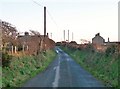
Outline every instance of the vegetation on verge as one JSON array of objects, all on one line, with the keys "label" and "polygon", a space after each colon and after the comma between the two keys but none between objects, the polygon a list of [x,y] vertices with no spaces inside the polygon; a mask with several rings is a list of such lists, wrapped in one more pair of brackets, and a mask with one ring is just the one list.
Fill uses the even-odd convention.
[{"label": "vegetation on verge", "polygon": [[2,88],[2,67],[0,65],[0,88]]},{"label": "vegetation on verge", "polygon": [[84,68],[90,72],[92,74],[98,79],[104,82],[105,85],[109,87],[110,86],[117,88],[118,88],[118,61],[120,58],[120,53],[119,55],[116,51],[117,48],[116,48],[112,46],[108,48],[107,48],[106,52],[97,52],[93,49],[91,45],[90,45],[87,47],[82,49],[78,49],[66,47],[61,46],[62,49],[66,52],[78,63]]},{"label": "vegetation on verge", "polygon": [[38,55],[34,56],[30,56],[16,57],[12,57],[12,58],[8,64],[8,61],[6,62],[4,67],[2,69],[2,87],[18,87],[22,86],[22,84],[26,81],[39,73],[47,68],[49,64],[53,61],[54,58],[55,60],[56,55],[55,51],[51,50],[47,50],[46,52],[43,52]]}]

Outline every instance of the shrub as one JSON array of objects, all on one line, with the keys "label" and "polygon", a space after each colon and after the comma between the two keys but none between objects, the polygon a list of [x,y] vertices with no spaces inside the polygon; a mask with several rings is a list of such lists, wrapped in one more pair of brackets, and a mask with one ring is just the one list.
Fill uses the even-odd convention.
[{"label": "shrub", "polygon": [[11,55],[7,55],[9,54],[5,52],[6,53],[2,52],[2,65],[3,67],[8,66],[9,66],[10,62],[12,58],[12,56]]},{"label": "shrub", "polygon": [[106,57],[107,56],[111,55],[115,53],[116,49],[115,45],[111,45],[113,46],[108,47],[105,52]]},{"label": "shrub", "polygon": [[93,52],[94,54],[95,50],[92,44],[88,44],[85,49],[85,50],[89,52]]}]

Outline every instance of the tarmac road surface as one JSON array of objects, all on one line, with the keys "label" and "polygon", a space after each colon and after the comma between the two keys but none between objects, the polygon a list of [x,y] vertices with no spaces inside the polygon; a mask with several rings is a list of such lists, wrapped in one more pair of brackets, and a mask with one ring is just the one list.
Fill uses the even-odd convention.
[{"label": "tarmac road surface", "polygon": [[99,81],[93,77],[90,73],[85,70],[78,64],[67,54],[59,48],[56,47],[56,51],[58,55],[56,59],[51,63],[47,69],[33,78],[25,83],[23,86],[24,87],[104,87],[104,85]]}]

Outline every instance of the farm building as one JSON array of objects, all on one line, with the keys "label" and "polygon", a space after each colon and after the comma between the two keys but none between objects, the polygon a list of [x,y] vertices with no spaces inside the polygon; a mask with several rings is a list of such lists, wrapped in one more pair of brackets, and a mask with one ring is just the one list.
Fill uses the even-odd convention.
[{"label": "farm building", "polygon": [[43,37],[45,36],[43,35],[29,35],[28,33],[24,33],[26,34],[22,36],[18,36],[18,39],[20,43],[22,46],[22,48],[25,48],[23,50],[28,53],[31,54],[35,54],[40,51],[43,51],[49,49],[54,48],[55,44],[55,43],[51,38],[50,40],[48,36]]},{"label": "farm building", "polygon": [[39,52],[45,51],[45,50],[54,48],[55,46],[55,42],[51,39],[48,37],[48,34],[40,35],[40,33],[32,30],[29,31],[31,32],[30,36],[28,32],[26,32],[22,35],[19,35],[21,34],[17,31],[16,27],[9,23],[5,21],[1,21],[0,19],[0,39],[1,37],[0,42],[0,51],[2,50],[4,52],[8,52],[10,54],[15,54],[13,53],[18,54],[20,53],[31,54],[29,55],[33,54],[37,54]]},{"label": "farm building", "polygon": [[97,33],[93,39],[92,37],[92,44],[98,45],[96,44],[100,45],[103,45],[105,43],[105,39],[99,35],[101,34],[99,33]]},{"label": "farm building", "polygon": [[104,38],[100,36],[100,32],[99,34],[98,32],[92,40],[92,43],[95,48],[99,51],[105,51],[109,46],[114,45],[118,46],[120,43],[120,42],[110,42],[109,37],[107,42],[106,43]]}]

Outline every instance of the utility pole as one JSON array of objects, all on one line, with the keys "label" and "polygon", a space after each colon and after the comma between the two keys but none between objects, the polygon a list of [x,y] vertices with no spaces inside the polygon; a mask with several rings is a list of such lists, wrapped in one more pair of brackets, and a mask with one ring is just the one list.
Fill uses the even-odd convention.
[{"label": "utility pole", "polygon": [[120,43],[120,0],[118,3],[118,40]]},{"label": "utility pole", "polygon": [[44,5],[44,40],[43,38],[44,43],[43,46],[44,44],[43,48],[44,46],[44,51],[46,51],[46,7]]},{"label": "utility pole", "polygon": [[52,32],[51,34],[51,40],[52,38]]},{"label": "utility pole", "polygon": [[64,29],[63,36],[65,42],[65,31]]},{"label": "utility pole", "polygon": [[46,7],[44,7],[44,38],[46,35]]},{"label": "utility pole", "polygon": [[72,33],[72,42],[73,40],[73,31]]},{"label": "utility pole", "polygon": [[69,29],[68,31],[68,43],[69,41]]}]

